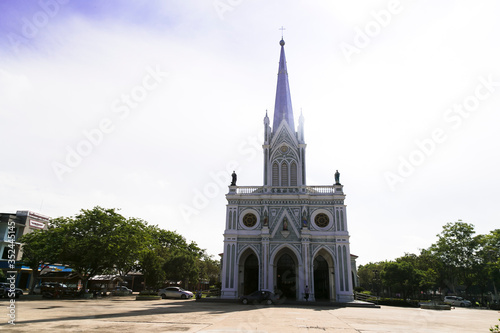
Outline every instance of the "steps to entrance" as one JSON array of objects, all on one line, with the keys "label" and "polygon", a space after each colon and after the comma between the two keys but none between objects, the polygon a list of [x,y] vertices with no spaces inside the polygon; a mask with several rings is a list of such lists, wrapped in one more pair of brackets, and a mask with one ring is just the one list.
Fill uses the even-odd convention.
[{"label": "steps to entrance", "polygon": [[[351,302],[343,303],[338,302],[320,301],[312,301],[308,302],[304,301],[286,300],[279,300],[273,305],[284,306],[314,306],[336,308],[351,307],[374,308],[380,308],[380,306],[369,302],[360,301],[356,300]],[[241,303],[239,299],[224,299],[213,297],[208,298],[197,299],[196,302],[200,302],[225,303]]]}]

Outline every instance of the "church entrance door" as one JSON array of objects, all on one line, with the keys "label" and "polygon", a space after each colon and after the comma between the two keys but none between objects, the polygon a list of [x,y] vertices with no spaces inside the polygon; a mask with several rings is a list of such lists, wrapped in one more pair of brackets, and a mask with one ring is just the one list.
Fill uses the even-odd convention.
[{"label": "church entrance door", "polygon": [[313,271],[314,277],[314,294],[316,300],[330,300],[330,288],[329,284],[330,280],[328,262],[319,254],[314,260],[313,266],[314,272]]},{"label": "church entrance door", "polygon": [[248,295],[253,292],[258,290],[259,272],[259,265],[258,260],[255,254],[250,254],[246,259],[244,265],[244,271],[243,284],[244,282],[243,293],[244,295]]},{"label": "church entrance door", "polygon": [[276,284],[277,288],[281,294],[280,296],[281,298],[285,297],[288,299],[296,300],[296,266],[294,261],[289,254],[285,253],[278,259],[277,266],[277,275]]}]

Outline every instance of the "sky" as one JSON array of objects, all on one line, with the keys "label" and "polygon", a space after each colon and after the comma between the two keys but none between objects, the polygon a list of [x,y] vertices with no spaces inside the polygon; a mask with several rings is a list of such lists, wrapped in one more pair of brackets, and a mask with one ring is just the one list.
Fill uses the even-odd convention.
[{"label": "sky", "polygon": [[500,227],[499,193],[500,97],[500,22],[498,1],[378,1],[278,0],[106,1],[49,0],[31,1],[4,0],[0,2],[0,212],[11,213],[25,209],[52,217],[74,216],[81,210],[98,206],[119,209],[124,216],[140,218],[180,234],[215,256],[222,252],[228,187],[232,170],[237,170],[239,186],[261,186],[263,182],[263,120],[267,109],[272,120],[281,38],[283,32],[295,124],[302,110],[305,123],[307,185],[332,185],[338,168],[346,197],[351,253],[358,255],[358,264],[389,260],[430,247],[446,223],[460,220],[474,225],[477,234],[485,234]]}]

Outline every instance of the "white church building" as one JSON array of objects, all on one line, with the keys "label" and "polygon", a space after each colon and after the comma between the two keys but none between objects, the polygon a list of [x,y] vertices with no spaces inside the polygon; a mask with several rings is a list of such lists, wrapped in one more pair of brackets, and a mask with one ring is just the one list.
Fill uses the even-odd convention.
[{"label": "white church building", "polygon": [[306,165],[303,115],[300,115],[297,131],[295,127],[284,48],[285,42],[280,40],[281,48],[276,96],[272,127],[267,112],[264,121],[263,155],[264,159],[263,186],[237,186],[235,173],[226,198],[228,202],[224,235],[224,250],[221,277],[221,297],[231,299],[262,289],[278,292],[283,299],[304,300],[305,292],[309,290],[309,301],[320,300],[339,302],[353,301],[353,283],[357,280],[354,260],[357,256],[351,256],[344,191],[337,171],[331,185],[308,186],[306,182]]}]

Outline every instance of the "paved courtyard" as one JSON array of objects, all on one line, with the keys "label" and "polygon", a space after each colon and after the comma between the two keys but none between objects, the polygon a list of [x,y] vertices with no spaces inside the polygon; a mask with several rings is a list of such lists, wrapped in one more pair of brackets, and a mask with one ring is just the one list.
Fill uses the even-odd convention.
[{"label": "paved courtyard", "polygon": [[332,308],[310,305],[282,305],[272,306],[225,303],[197,302],[193,300],[172,300],[136,301],[131,297],[113,297],[91,300],[18,300],[15,304],[16,325],[7,325],[9,300],[0,300],[1,317],[0,330],[12,332],[133,332],[261,332],[341,332],[345,333],[358,332],[489,332],[489,328],[499,322],[500,315],[499,311],[456,308],[450,311],[441,311],[391,307],[371,308]]}]

